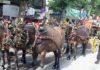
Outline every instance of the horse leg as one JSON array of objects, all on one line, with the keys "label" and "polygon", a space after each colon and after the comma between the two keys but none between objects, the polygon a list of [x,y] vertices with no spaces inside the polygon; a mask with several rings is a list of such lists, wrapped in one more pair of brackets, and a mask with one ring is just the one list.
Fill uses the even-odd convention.
[{"label": "horse leg", "polygon": [[57,68],[55,69],[60,70],[60,59],[59,61],[61,52],[59,49],[56,57],[57,57]]},{"label": "horse leg", "polygon": [[9,50],[7,50],[6,53],[7,53],[7,57],[8,65],[8,70],[11,66],[11,64],[10,55]]},{"label": "horse leg", "polygon": [[56,69],[57,65],[56,67],[57,63],[57,51],[54,51],[55,58],[55,62],[52,68],[52,69]]},{"label": "horse leg", "polygon": [[15,50],[15,60],[16,70],[20,69],[18,67],[18,59],[17,52],[19,51]]},{"label": "horse leg", "polygon": [[36,48],[32,48],[32,53],[33,61],[32,65],[35,66],[36,66],[37,62],[38,52],[37,53]]},{"label": "horse leg", "polygon": [[76,59],[77,50],[77,46],[76,44],[73,48],[73,58]]},{"label": "horse leg", "polygon": [[70,53],[69,52],[69,46],[67,42],[66,54]]},{"label": "horse leg", "polygon": [[67,60],[70,60],[71,58],[72,51],[72,47],[68,45],[68,53]]},{"label": "horse leg", "polygon": [[23,64],[26,64],[26,49],[22,49],[23,53],[22,54],[22,60]]},{"label": "horse leg", "polygon": [[55,62],[52,68],[52,69],[56,69],[59,70],[60,68],[59,57],[60,59],[60,50],[56,51],[54,51],[55,58]]},{"label": "horse leg", "polygon": [[41,62],[40,66],[43,68],[44,67],[45,59],[46,51],[45,50],[41,52]]},{"label": "horse leg", "polygon": [[4,70],[5,68],[5,50],[2,50],[2,55],[3,63],[2,66]]},{"label": "horse leg", "polygon": [[83,55],[87,54],[85,53],[86,49],[86,43],[83,43],[82,46],[82,55]]}]

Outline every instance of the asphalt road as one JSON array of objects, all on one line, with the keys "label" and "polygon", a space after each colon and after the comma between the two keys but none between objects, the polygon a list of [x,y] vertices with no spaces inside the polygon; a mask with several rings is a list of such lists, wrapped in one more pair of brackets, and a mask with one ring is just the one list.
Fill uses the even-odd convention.
[{"label": "asphalt road", "polygon": [[[85,70],[100,70],[100,65],[95,65],[94,62],[96,59],[96,57],[97,53],[95,53],[93,54],[90,49],[87,49],[86,51],[87,55],[85,57],[80,55],[82,53],[80,51],[82,50],[78,50],[78,55],[76,60],[73,59],[73,58],[70,60],[66,60],[66,55],[64,55],[64,56],[60,58],[60,66],[61,70],[81,70],[82,66],[84,70],[84,65],[85,66],[87,65],[85,64],[87,63],[89,66],[88,68],[87,66]],[[40,65],[40,59],[41,61],[40,54],[38,58],[38,63],[37,67],[32,68],[34,67],[31,65],[32,61],[32,56],[29,54],[28,53],[26,57],[27,61],[27,65],[26,63],[25,65],[20,62],[19,63],[19,70],[52,70],[52,68],[54,61],[54,55],[52,52],[48,53],[47,52],[46,59],[46,60],[44,68],[41,68]],[[15,69],[12,65],[12,68],[8,70],[15,70]],[[2,61],[0,61],[0,65],[2,64]],[[1,66],[0,66],[0,70],[2,70]],[[21,55],[19,58],[19,62],[20,60]],[[4,66],[7,67],[7,64]],[[85,61],[86,63],[85,62],[84,64],[84,60]],[[11,63],[14,64],[14,62]],[[19,54],[21,53],[20,51]],[[70,68],[73,67],[75,68]],[[92,65],[91,63],[92,61]]]},{"label": "asphalt road", "polygon": [[[20,60],[21,55],[19,58],[19,70],[43,70],[41,69],[46,70],[48,70],[48,68],[46,68],[54,62],[54,56],[52,52],[51,53],[47,53],[46,58],[46,60],[44,68],[41,68],[40,65],[40,61],[41,59],[39,54],[38,59],[38,65],[37,66],[33,68],[32,64],[31,66],[32,61],[32,57],[31,54],[27,54],[26,57],[27,64],[26,62],[26,64],[22,64]],[[14,66],[15,66],[13,60],[12,62],[11,65],[12,63],[12,68],[9,70],[14,70],[15,69]],[[1,64],[2,66],[2,59],[0,62],[0,70],[2,70]],[[6,63],[5,67],[7,68],[8,65]],[[51,70],[50,68],[49,70]]]},{"label": "asphalt road", "polygon": [[[40,54],[38,58],[38,64],[37,67],[35,67],[33,68],[33,66],[31,64],[32,63],[32,56],[30,54],[27,54],[26,59],[27,59],[27,64],[22,64],[21,62],[19,62],[19,70],[52,70],[52,67],[54,62],[54,54],[51,52],[50,53],[47,53],[47,55],[46,55],[46,62],[45,62],[45,65],[44,68],[42,68],[40,67],[40,60],[42,59],[40,58]],[[71,60],[66,60],[66,56],[65,55],[63,57],[60,58],[60,65],[62,66],[60,68],[61,68],[61,70],[62,70],[63,67],[66,67],[69,66],[74,61],[74,59],[71,59]],[[12,62],[12,68],[10,70],[15,70],[15,68],[13,67],[14,65],[13,66],[14,62]],[[0,66],[2,64],[2,61],[0,62]],[[81,55],[78,55],[77,59]],[[2,70],[2,68],[0,67],[0,70]],[[7,67],[7,64],[4,66]],[[19,61],[20,61],[20,57],[19,57]],[[80,54],[80,53],[79,54]]]}]

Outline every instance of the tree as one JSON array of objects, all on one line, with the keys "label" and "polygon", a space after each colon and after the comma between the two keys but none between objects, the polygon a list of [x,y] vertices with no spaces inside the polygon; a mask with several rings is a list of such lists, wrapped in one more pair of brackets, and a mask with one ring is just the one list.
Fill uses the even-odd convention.
[{"label": "tree", "polygon": [[55,11],[63,11],[64,8],[69,6],[73,8],[80,9],[83,5],[85,9],[86,10],[91,13],[97,13],[95,14],[100,15],[99,10],[100,12],[100,0],[54,0],[49,2],[50,4],[49,5],[50,9],[54,10]]},{"label": "tree", "polygon": [[99,14],[100,8],[100,0],[91,0],[91,4],[92,8],[91,12],[96,14],[100,16],[100,12]]},{"label": "tree", "polygon": [[49,7],[55,11],[63,11],[61,10],[65,8],[65,7],[69,5],[72,0],[53,0],[55,1],[50,1],[49,3]]},{"label": "tree", "polygon": [[38,9],[42,9],[40,8],[45,7],[45,1],[47,0],[30,0],[28,1],[30,5],[31,4],[34,8]]}]

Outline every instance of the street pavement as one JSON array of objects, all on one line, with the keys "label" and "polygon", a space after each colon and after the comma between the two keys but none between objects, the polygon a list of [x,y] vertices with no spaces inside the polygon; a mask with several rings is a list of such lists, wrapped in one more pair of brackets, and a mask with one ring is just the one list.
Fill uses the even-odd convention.
[{"label": "street pavement", "polygon": [[[98,64],[98,65],[94,63],[96,60],[97,51],[96,53],[93,53],[89,50],[87,50],[87,55],[85,56],[81,56],[80,53],[78,55],[76,60],[75,60],[72,58],[71,60],[67,60],[66,57],[67,56],[63,56],[60,60],[60,66],[61,70],[100,70],[100,64]],[[33,69],[32,65],[31,64],[32,60],[32,56],[29,54],[27,54],[27,63],[28,64],[24,65],[20,63],[19,62],[19,67],[20,69],[19,70],[52,70],[52,66],[54,62],[54,56],[52,52],[50,54],[49,52],[46,56],[46,60],[44,68],[42,68],[39,66],[40,62],[40,56],[39,54],[38,63],[38,67],[35,69]],[[2,62],[2,60],[0,63],[1,66]],[[3,70],[1,68],[0,66],[0,70]],[[9,70],[13,70],[15,69],[11,69]],[[7,65],[6,66],[7,68]]]}]

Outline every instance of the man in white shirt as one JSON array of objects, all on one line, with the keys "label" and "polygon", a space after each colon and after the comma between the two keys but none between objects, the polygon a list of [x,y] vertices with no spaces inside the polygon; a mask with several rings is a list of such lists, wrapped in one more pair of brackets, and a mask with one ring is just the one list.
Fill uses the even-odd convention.
[{"label": "man in white shirt", "polygon": [[82,20],[87,19],[88,15],[88,14],[84,9],[84,7],[82,7],[79,14],[79,19]]},{"label": "man in white shirt", "polygon": [[28,16],[33,16],[34,18],[35,10],[35,9],[31,7],[29,7],[26,14]]},{"label": "man in white shirt", "polygon": [[29,5],[27,11],[26,9],[26,14],[25,19],[27,22],[31,20],[31,22],[34,17],[35,13],[35,9],[33,8]]}]

